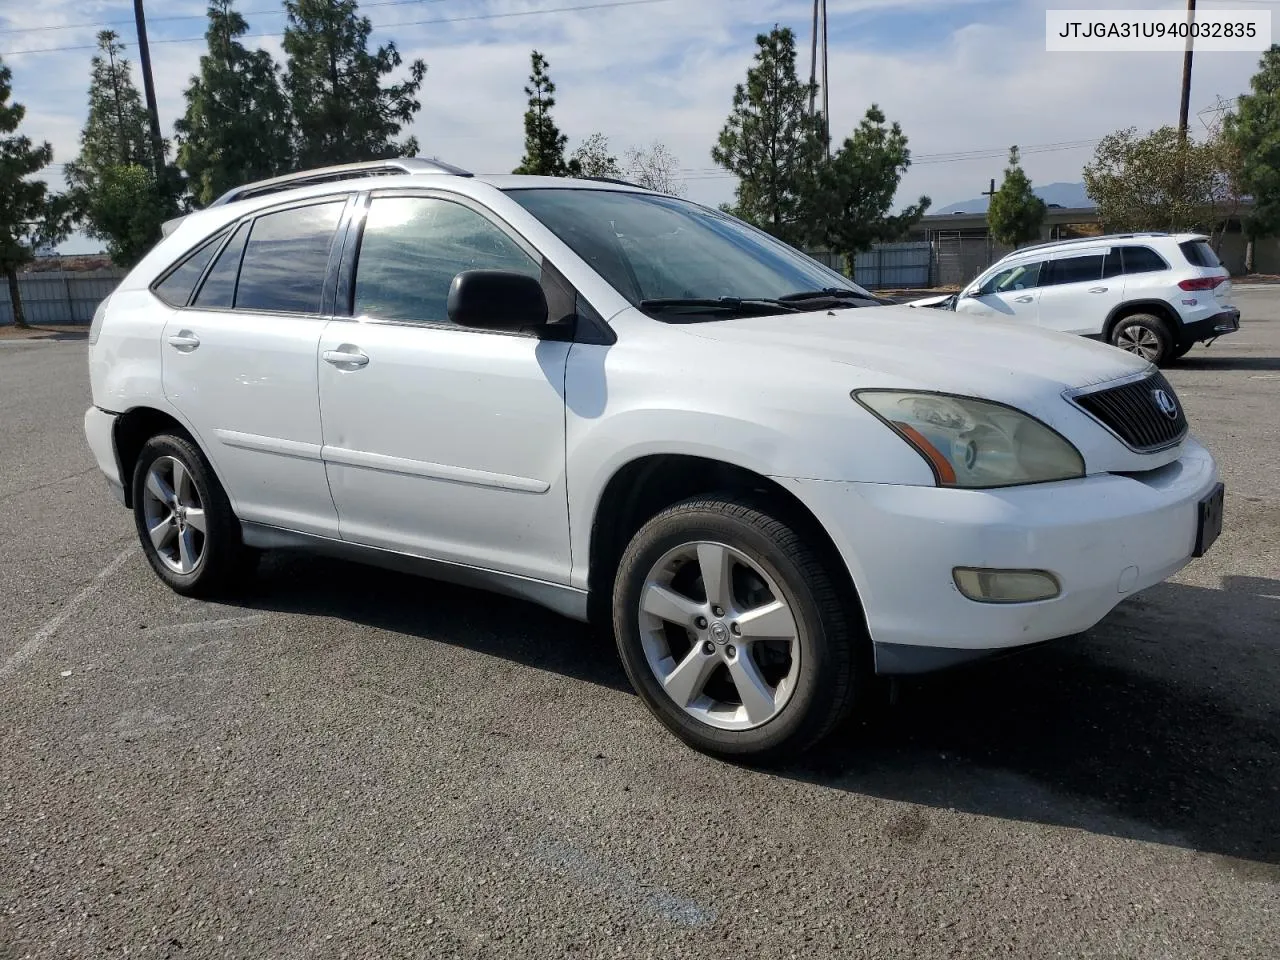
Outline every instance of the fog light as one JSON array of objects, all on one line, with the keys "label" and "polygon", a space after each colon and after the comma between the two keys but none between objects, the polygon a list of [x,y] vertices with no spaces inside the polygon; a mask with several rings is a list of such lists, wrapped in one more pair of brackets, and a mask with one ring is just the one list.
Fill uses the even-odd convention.
[{"label": "fog light", "polygon": [[958,567],[953,570],[954,582],[963,595],[974,601],[990,603],[1025,603],[1051,599],[1060,595],[1061,589],[1057,578],[1047,571],[1031,570],[1008,570]]}]

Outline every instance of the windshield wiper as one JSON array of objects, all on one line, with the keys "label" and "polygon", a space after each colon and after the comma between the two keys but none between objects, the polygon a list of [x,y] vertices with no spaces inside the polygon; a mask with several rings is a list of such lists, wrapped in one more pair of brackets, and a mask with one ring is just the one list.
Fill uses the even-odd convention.
[{"label": "windshield wiper", "polygon": [[828,287],[820,289],[796,292],[776,298],[781,302],[804,301],[818,299],[869,299],[866,294],[847,288]]},{"label": "windshield wiper", "polygon": [[722,297],[720,298],[659,298],[642,300],[639,304],[641,310],[659,312],[685,310],[694,313],[713,311],[750,314],[772,314],[782,312],[799,312],[799,308],[780,299]]}]

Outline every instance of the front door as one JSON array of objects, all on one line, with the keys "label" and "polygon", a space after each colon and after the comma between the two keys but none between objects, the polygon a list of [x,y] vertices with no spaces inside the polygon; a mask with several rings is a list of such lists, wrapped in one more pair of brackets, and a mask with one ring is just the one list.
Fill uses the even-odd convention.
[{"label": "front door", "polygon": [[1031,324],[1036,323],[1040,291],[1038,286],[1041,262],[1033,262],[1009,266],[988,277],[972,295],[958,297],[956,307],[957,312],[977,316],[1008,319]]},{"label": "front door", "polygon": [[343,539],[438,559],[567,584],[570,564],[565,474],[564,375],[570,343],[459,327],[449,323],[446,303],[453,277],[468,269],[518,270],[539,276],[542,268],[534,255],[479,209],[460,200],[418,196],[375,196],[370,202],[355,267],[352,318],[331,321],[320,338],[320,396],[324,435],[323,453]]},{"label": "front door", "polygon": [[325,321],[322,301],[333,241],[347,198],[341,198],[270,212],[241,224],[218,255],[190,305],[171,314],[162,339],[163,384],[166,397],[193,424],[241,519],[328,536],[337,535],[337,519],[321,458],[321,425],[318,401],[317,348]]}]

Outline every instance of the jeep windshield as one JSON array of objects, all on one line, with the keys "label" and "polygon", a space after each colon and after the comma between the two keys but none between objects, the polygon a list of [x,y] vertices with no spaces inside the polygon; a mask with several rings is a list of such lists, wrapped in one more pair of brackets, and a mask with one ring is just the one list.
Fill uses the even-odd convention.
[{"label": "jeep windshield", "polygon": [[726,215],[677,198],[644,193],[568,188],[510,189],[507,194],[550,229],[636,307],[650,315],[669,322],[709,321],[744,315],[781,314],[810,310],[879,305],[872,295],[840,275],[768,235]]}]

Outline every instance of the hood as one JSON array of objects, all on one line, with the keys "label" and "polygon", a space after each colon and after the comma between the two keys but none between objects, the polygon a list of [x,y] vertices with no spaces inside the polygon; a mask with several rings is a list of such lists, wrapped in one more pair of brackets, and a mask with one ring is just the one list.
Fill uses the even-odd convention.
[{"label": "hood", "polygon": [[778,360],[790,355],[797,363],[820,361],[847,365],[863,372],[849,378],[852,385],[933,390],[996,400],[1051,418],[1064,390],[1111,381],[1147,369],[1147,362],[1118,349],[1074,335],[1063,334],[1000,319],[991,319],[904,307],[846,309],[689,324],[680,328],[687,334],[732,345],[767,349]]}]

